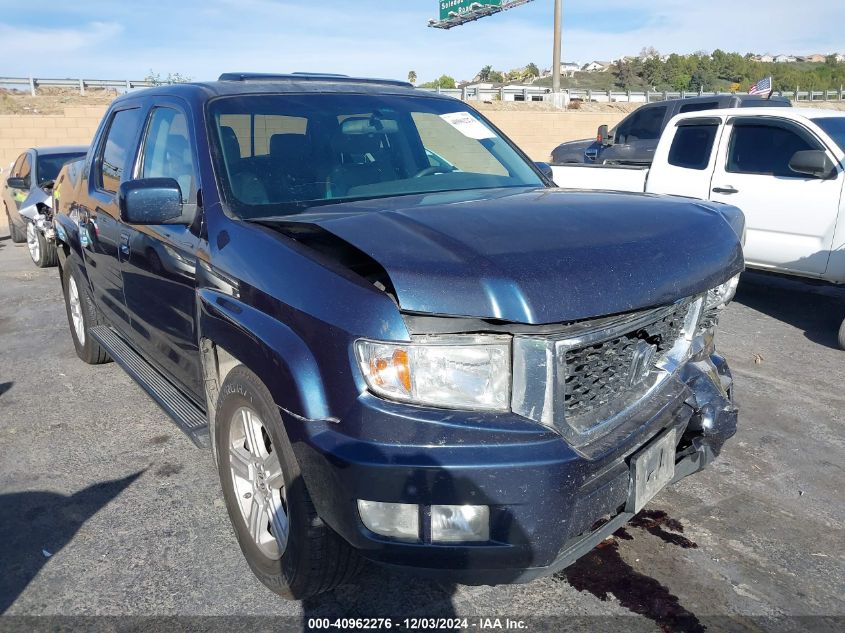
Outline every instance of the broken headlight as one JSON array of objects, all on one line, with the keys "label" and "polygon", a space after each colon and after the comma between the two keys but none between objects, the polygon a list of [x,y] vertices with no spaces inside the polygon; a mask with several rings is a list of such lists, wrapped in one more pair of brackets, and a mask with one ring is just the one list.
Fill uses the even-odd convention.
[{"label": "broken headlight", "polygon": [[363,340],[356,341],[357,357],[368,386],[373,393],[386,398],[416,404],[448,408],[497,411],[509,411],[511,375],[511,340],[509,336],[478,335],[418,336],[409,343],[391,343]]},{"label": "broken headlight", "polygon": [[731,302],[735,296],[740,276],[741,275],[737,274],[726,282],[708,291],[705,300],[705,311],[722,308]]}]

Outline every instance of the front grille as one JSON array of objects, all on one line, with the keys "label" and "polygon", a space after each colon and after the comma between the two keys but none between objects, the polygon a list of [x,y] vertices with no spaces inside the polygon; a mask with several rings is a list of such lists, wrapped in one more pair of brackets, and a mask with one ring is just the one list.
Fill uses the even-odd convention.
[{"label": "front grille", "polygon": [[562,349],[562,363],[565,367],[564,390],[564,409],[567,419],[590,414],[604,407],[623,395],[628,395],[642,384],[655,363],[671,349],[682,334],[685,319],[690,307],[690,302],[685,301],[659,313],[656,320],[609,339],[581,347]]}]

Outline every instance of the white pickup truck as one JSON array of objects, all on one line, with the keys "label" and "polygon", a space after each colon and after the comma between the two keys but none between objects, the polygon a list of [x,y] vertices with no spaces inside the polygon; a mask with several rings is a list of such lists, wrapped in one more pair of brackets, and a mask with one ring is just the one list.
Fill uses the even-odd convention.
[{"label": "white pickup truck", "polygon": [[[650,168],[603,165],[552,165],[554,180],[563,189],[592,189],[676,195],[732,204],[741,209],[746,217],[745,259],[748,267],[821,280],[837,284],[845,284],[845,112],[790,108],[744,108],[692,112],[676,116],[666,127],[661,137]],[[845,348],[845,325],[844,321],[839,336],[841,345]]]}]

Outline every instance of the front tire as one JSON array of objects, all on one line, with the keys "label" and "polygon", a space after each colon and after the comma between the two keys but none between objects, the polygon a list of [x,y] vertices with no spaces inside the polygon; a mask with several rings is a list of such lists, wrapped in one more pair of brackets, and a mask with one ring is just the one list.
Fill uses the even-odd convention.
[{"label": "front tire", "polygon": [[27,222],[26,239],[31,258],[37,267],[44,268],[56,266],[58,262],[58,257],[55,243],[47,240],[43,233],[39,230],[33,222]]},{"label": "front tire", "polygon": [[22,243],[26,241],[26,235],[24,230],[19,227],[13,222],[9,213],[8,208],[6,208],[6,213],[9,229],[10,235],[12,242],[17,243]]},{"label": "front tire", "polygon": [[841,349],[845,350],[845,320],[844,319],[839,329],[838,338],[838,342]]},{"label": "front tire", "polygon": [[286,433],[279,411],[267,389],[255,375],[240,365],[229,373],[220,392],[215,420],[215,438],[219,476],[228,513],[241,549],[252,571],[269,589],[286,598],[299,600],[328,591],[352,578],[360,568],[360,559],[357,553],[317,515]]},{"label": "front tire", "polygon": [[72,262],[68,261],[64,269],[62,282],[66,308],[71,334],[76,352],[80,359],[89,364],[95,365],[110,362],[111,359],[107,353],[91,335],[91,328],[104,324],[104,320],[98,308],[94,303],[78,269]]}]

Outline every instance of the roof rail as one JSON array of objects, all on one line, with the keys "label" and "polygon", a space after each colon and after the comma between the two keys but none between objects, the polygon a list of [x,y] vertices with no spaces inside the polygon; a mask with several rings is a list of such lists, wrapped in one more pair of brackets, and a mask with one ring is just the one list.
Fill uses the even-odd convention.
[{"label": "roof rail", "polygon": [[396,80],[351,77],[347,75],[327,73],[315,73],[297,72],[286,74],[258,73],[235,73],[224,73],[219,76],[218,81],[262,82],[287,81],[333,81],[353,83],[361,83],[381,85],[389,85],[405,87],[414,87],[409,82]]}]

